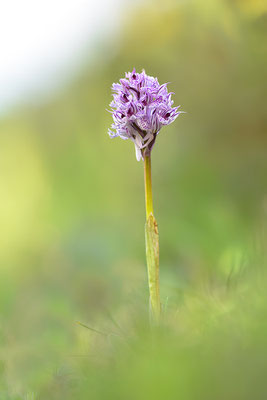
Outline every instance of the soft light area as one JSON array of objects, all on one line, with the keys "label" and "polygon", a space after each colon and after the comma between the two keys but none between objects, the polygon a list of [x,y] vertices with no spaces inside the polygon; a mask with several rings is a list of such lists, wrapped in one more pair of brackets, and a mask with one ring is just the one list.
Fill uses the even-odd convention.
[{"label": "soft light area", "polygon": [[118,24],[118,12],[122,6],[122,0],[22,0],[2,0],[0,4],[0,113],[15,103],[27,100],[27,95],[37,89],[42,89],[53,86],[60,79],[66,70],[77,63],[82,50],[86,45],[89,51],[90,46],[102,35],[115,30]]}]

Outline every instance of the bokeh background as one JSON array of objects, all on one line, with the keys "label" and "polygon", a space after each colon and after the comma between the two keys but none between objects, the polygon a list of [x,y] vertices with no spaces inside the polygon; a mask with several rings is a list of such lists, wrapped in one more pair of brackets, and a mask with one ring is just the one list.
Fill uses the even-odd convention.
[{"label": "bokeh background", "polygon": [[[1,100],[0,133],[0,400],[107,399],[217,399],[265,399],[267,391],[266,374],[267,362],[266,227],[267,204],[266,65],[267,3],[263,0],[155,0],[139,2],[88,2],[91,8],[83,12],[85,22],[99,21],[88,30],[72,26],[71,41],[64,30],[65,45],[57,47],[52,55],[39,48],[41,65],[32,82],[30,67],[20,80],[3,81],[1,91],[11,95]],[[158,78],[160,82],[170,82],[169,89],[175,92],[174,100],[185,112],[172,125],[160,132],[152,153],[155,212],[159,224],[161,291],[164,319],[161,329],[151,331],[148,325],[148,297],[144,242],[144,209],[143,164],[136,161],[133,143],[117,139],[111,140],[106,133],[112,118],[106,110],[111,100],[110,86],[134,67]],[[46,16],[47,31],[56,42],[57,23],[52,10]],[[44,71],[47,59],[54,59],[56,53],[60,59],[49,72]],[[43,19],[38,7],[32,10],[31,19]],[[11,50],[16,54],[20,52],[20,42],[15,41]],[[8,36],[1,43],[10,46]],[[35,65],[32,57],[27,65]]]}]

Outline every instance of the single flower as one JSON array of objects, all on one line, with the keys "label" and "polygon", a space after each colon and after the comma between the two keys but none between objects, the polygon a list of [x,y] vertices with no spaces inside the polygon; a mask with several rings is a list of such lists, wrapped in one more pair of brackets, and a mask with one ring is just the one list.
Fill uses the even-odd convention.
[{"label": "single flower", "polygon": [[120,136],[123,139],[129,139],[133,141],[135,145],[137,160],[144,159],[144,165],[145,196],[146,214],[145,235],[146,245],[146,253],[150,301],[151,321],[160,323],[161,309],[159,279],[159,241],[158,226],[154,215],[152,193],[151,158],[151,150],[155,142],[157,134],[164,125],[168,125],[174,121],[182,111],[178,111],[179,107],[173,107],[172,93],[168,93],[167,84],[160,85],[157,78],[146,75],[144,70],[139,74],[134,69],[132,72],[126,73],[125,78],[121,79],[119,83],[112,84],[113,95],[113,99],[110,105],[114,123],[109,130],[109,134],[112,138]]},{"label": "single flower", "polygon": [[134,68],[133,71],[126,73],[124,79],[120,79],[120,83],[115,83],[112,85],[113,95],[113,99],[110,105],[113,118],[113,123],[108,132],[111,138],[120,137],[125,140],[129,139],[134,142],[136,151],[136,158],[139,161],[149,154],[155,142],[157,136],[162,126],[171,124],[178,116],[183,111],[178,111],[179,107],[173,107],[173,102],[171,98],[173,92],[168,93],[167,83],[160,85],[158,79],[147,75],[144,70],[140,73],[137,73]]}]

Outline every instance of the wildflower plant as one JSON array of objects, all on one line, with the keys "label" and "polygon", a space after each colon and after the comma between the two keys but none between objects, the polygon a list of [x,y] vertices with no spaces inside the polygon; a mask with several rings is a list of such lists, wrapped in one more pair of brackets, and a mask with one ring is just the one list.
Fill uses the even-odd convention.
[{"label": "wildflower plant", "polygon": [[150,308],[153,321],[159,321],[161,308],[160,302],[159,285],[159,239],[157,223],[154,216],[152,194],[151,165],[151,151],[155,143],[157,135],[163,126],[171,124],[180,114],[179,107],[173,107],[172,92],[168,93],[167,83],[160,85],[158,79],[147,75],[144,70],[139,74],[134,70],[125,74],[125,78],[120,79],[120,83],[113,83],[112,87],[113,93],[113,99],[110,104],[113,121],[111,128],[108,132],[111,138],[119,137],[125,140],[129,139],[134,142],[137,161],[144,160],[144,166],[145,193],[146,215],[145,233],[146,243],[146,252],[148,275],[150,298]]}]

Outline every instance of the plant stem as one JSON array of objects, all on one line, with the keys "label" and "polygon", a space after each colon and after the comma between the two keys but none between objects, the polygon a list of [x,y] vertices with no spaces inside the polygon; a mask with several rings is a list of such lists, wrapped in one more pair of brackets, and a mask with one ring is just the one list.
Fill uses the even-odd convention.
[{"label": "plant stem", "polygon": [[152,320],[155,322],[159,322],[160,316],[160,309],[159,278],[159,241],[158,228],[156,220],[153,214],[152,184],[151,173],[151,157],[150,152],[144,158],[144,170],[145,192],[146,214],[145,234],[146,242],[146,254],[148,274],[148,278],[150,298],[150,307]]},{"label": "plant stem", "polygon": [[148,154],[150,155],[146,155],[144,159],[144,170],[145,188],[145,192],[146,212],[146,219],[148,219],[149,215],[152,214],[153,216],[153,205],[152,190],[152,186],[151,167],[151,153]]}]

